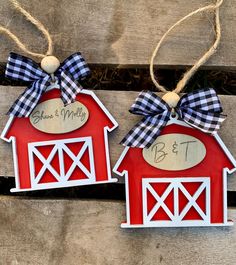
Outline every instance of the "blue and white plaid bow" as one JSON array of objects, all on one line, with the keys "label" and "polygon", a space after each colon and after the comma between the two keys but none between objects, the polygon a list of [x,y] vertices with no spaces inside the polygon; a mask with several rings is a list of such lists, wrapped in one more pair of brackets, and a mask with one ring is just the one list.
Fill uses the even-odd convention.
[{"label": "blue and white plaid bow", "polygon": [[[149,91],[142,91],[139,95],[135,102],[131,107],[130,111],[131,113],[144,116],[142,120],[132,128],[121,142],[122,145],[134,147],[145,148],[150,147],[170,119],[172,111],[168,104],[153,92]],[[204,132],[212,134],[219,130],[220,124],[224,121],[226,117],[220,114],[222,110],[221,104],[217,95],[214,89],[209,88],[203,89],[186,94],[181,97],[174,111],[178,114],[179,118],[183,120],[190,125]]]},{"label": "blue and white plaid bow", "polygon": [[[19,55],[15,53],[10,53],[7,65],[5,74],[6,76],[15,80],[20,80],[32,82],[32,83],[19,97],[14,103],[8,112],[8,113],[18,117],[28,117],[37,104],[42,94],[46,91],[47,87],[51,85],[51,76],[40,68],[38,64],[29,58]],[[81,91],[82,87],[78,82],[78,80],[81,80],[90,75],[90,70],[87,64],[84,59],[79,52],[77,52],[66,59],[54,73],[55,79],[58,83],[60,87],[61,91],[61,99],[65,105],[72,103],[75,99],[77,94]]]}]

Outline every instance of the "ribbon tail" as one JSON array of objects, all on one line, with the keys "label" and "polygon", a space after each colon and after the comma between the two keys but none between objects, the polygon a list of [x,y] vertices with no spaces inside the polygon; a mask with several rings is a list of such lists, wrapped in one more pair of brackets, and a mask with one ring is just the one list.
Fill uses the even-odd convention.
[{"label": "ribbon tail", "polygon": [[60,83],[61,81],[61,98],[65,106],[75,101],[75,99],[78,93],[82,90],[82,86],[72,78],[72,76],[67,72],[62,71],[61,74]]},{"label": "ribbon tail", "polygon": [[168,111],[166,111],[153,117],[145,117],[130,130],[120,143],[121,144],[125,146],[144,148],[149,148],[156,139],[160,134],[162,130],[166,125],[169,119],[171,113]]},{"label": "ribbon tail", "polygon": [[91,75],[91,72],[85,60],[82,56],[81,53],[77,52],[68,57],[61,65],[56,74],[59,78],[61,87],[61,98],[65,106],[75,101],[75,99],[78,93],[83,89],[82,87],[78,82],[78,80],[82,80]]},{"label": "ribbon tail", "polygon": [[28,117],[37,104],[40,98],[47,86],[48,80],[49,79],[44,79],[46,80],[39,80],[35,82],[30,86],[26,88],[26,89],[18,98],[13,104],[9,110],[7,114],[10,114],[17,117]]}]

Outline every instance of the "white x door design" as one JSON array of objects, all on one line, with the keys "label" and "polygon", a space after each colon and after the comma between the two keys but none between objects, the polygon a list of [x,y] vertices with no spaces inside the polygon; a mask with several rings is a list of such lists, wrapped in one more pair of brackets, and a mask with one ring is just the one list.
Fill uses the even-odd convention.
[{"label": "white x door design", "polygon": [[[145,226],[191,226],[210,225],[210,178],[206,177],[199,177],[197,178],[147,178],[142,180],[143,210],[143,222]],[[193,207],[200,217],[198,220],[189,220],[191,219],[185,220],[184,218]],[[157,213],[160,208],[164,211],[169,220],[166,219],[162,220],[153,220],[154,215],[159,213]],[[183,185],[189,183],[187,184],[196,183],[200,183],[194,194],[191,195],[187,188]],[[154,189],[153,185],[163,184],[164,183],[168,185],[161,195],[158,195],[157,191]],[[172,212],[169,208],[165,201],[170,194],[171,192],[173,196],[173,207]],[[180,192],[184,195],[187,202],[185,206],[181,210],[179,206],[180,204]],[[148,192],[155,200],[155,205],[150,209],[148,209],[148,199],[149,201]],[[200,207],[197,201],[202,194],[204,194],[205,201],[204,203],[204,207]]]},{"label": "white x door design", "polygon": [[[92,141],[91,137],[84,137],[82,138],[78,138],[58,140],[39,142],[29,143],[28,148],[30,167],[31,185],[33,189],[43,188],[72,186],[93,183],[95,182],[94,156],[93,153]],[[69,180],[72,174],[77,167],[83,172],[86,177],[86,179]],[[56,181],[48,183],[40,183],[40,181],[44,175],[47,170],[52,174]],[[82,146],[79,150],[77,154],[73,153],[68,146],[68,144],[74,144],[74,145],[82,143]],[[40,152],[40,147],[46,147],[48,146],[52,146],[50,153],[47,158]],[[89,157],[89,169],[80,161],[87,150]],[[51,163],[56,155],[58,156],[59,166],[59,170],[55,170],[55,169]],[[70,158],[72,162],[69,168],[66,169],[64,162],[65,156],[66,155]],[[40,161],[42,165],[39,171],[36,174],[36,168],[34,156]]]}]

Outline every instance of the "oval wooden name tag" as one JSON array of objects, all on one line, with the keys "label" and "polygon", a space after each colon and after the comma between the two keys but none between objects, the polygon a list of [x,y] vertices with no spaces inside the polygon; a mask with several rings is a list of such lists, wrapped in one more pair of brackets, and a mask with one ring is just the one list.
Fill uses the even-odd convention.
[{"label": "oval wooden name tag", "polygon": [[30,121],[33,126],[37,129],[43,132],[57,134],[65,133],[73,131],[83,126],[86,122],[88,120],[89,114],[88,110],[85,105],[77,101],[66,106],[65,107],[61,99],[58,98],[45,101],[36,106],[36,107],[33,111],[30,116]]},{"label": "oval wooden name tag", "polygon": [[193,167],[201,162],[205,157],[206,153],[206,149],[204,145],[201,141],[194,137],[188,135],[182,134],[167,134],[158,137],[155,141],[148,149],[146,148],[143,149],[143,156],[146,162],[155,167],[160,169],[174,171],[187,169]]}]

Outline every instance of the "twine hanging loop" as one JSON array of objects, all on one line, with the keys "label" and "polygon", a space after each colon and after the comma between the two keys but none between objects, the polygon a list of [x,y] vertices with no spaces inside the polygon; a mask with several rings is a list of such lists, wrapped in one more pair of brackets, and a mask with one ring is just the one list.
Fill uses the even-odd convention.
[{"label": "twine hanging loop", "polygon": [[18,47],[25,53],[38,58],[42,59],[41,62],[41,68],[46,72],[51,75],[53,81],[54,79],[54,73],[58,68],[60,66],[60,62],[56,57],[52,55],[53,51],[53,44],[52,39],[48,31],[42,23],[31,15],[31,14],[22,7],[21,6],[17,0],[8,0],[12,3],[13,7],[35,26],[41,32],[45,38],[47,42],[47,50],[45,54],[37,53],[31,51],[22,43],[18,37],[9,30],[6,28],[2,26],[0,26],[0,32],[4,33],[6,35],[15,42]]},{"label": "twine hanging loop", "polygon": [[[176,115],[181,120],[193,127],[198,129],[205,133],[214,134],[219,130],[221,124],[225,118],[222,114],[222,109],[220,101],[215,91],[211,88],[203,89],[191,92],[180,97],[178,94],[180,93],[188,81],[201,65],[205,63],[216,50],[219,44],[221,33],[219,15],[219,8],[223,1],[224,0],[218,0],[214,6],[214,4],[195,10],[174,24],[163,36],[157,45],[152,55],[150,63],[150,74],[153,82],[157,88],[159,90],[165,93],[162,99],[152,91],[142,91],[138,96],[129,111],[134,114],[143,116],[142,120],[135,125],[122,140],[121,143],[126,146],[144,148],[150,148],[154,142],[172,117]],[[166,88],[160,85],[155,78],[153,70],[153,65],[154,59],[162,43],[171,30],[191,16],[207,10],[215,10],[215,25],[216,36],[214,44],[210,48],[184,75],[182,79],[178,83],[176,87],[172,92],[168,92]]]},{"label": "twine hanging loop", "polygon": [[5,74],[6,77],[16,80],[21,80],[31,82],[31,83],[27,88],[18,98],[13,104],[8,112],[8,114],[18,117],[29,117],[32,111],[38,103],[42,95],[46,92],[48,88],[57,85],[61,92],[61,98],[65,106],[74,102],[78,93],[83,89],[79,82],[90,75],[90,70],[85,60],[79,52],[70,55],[65,61],[60,64],[60,62],[56,57],[52,55],[53,49],[51,36],[41,22],[36,19],[28,12],[23,8],[20,5],[17,0],[8,0],[13,4],[14,8],[26,17],[26,19],[36,26],[39,31],[41,31],[47,41],[48,47],[47,52],[44,54],[31,52],[18,38],[18,37],[5,27],[0,26],[0,31],[12,39],[22,51],[28,54],[41,59],[41,69],[38,64],[30,58],[14,53],[10,53],[7,64]]},{"label": "twine hanging loop", "polygon": [[[217,0],[215,4],[211,4],[204,7],[198,9],[190,13],[178,21],[172,26],[167,30],[167,31],[162,37],[154,50],[150,60],[150,75],[152,80],[154,84],[158,90],[165,93],[168,92],[166,88],[158,83],[158,82],[155,77],[153,68],[154,64],[154,60],[161,46],[165,39],[174,28],[178,26],[186,20],[191,17],[202,12],[210,11],[214,10],[215,12],[215,40],[213,44],[209,49],[191,68],[183,75],[182,79],[178,82],[176,87],[173,91],[173,93],[179,94],[183,89],[186,85],[187,83],[194,74],[199,68],[201,66],[215,53],[220,41],[221,35],[221,30],[219,14],[219,9],[223,2],[223,0]],[[176,99],[176,95],[172,94]]]}]

